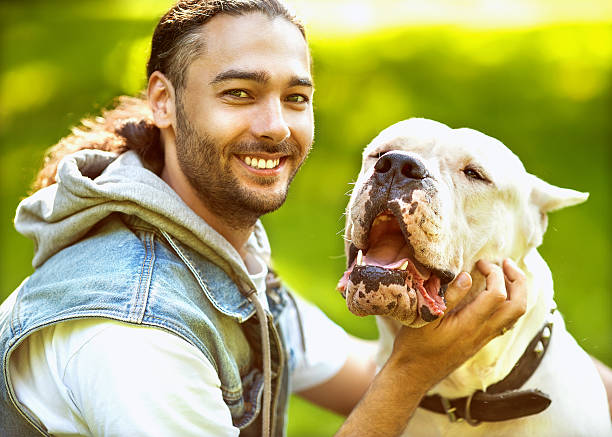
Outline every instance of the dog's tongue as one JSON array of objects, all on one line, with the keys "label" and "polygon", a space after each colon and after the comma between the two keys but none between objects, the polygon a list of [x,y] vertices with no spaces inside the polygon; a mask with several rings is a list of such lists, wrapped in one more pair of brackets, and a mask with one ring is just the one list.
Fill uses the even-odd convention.
[{"label": "dog's tongue", "polygon": [[[391,258],[391,252],[383,250],[373,256],[372,257],[368,251],[368,255],[364,256],[364,263],[368,265],[380,267],[387,269],[398,269],[408,258],[407,256],[401,257],[388,262]],[[356,259],[349,268],[344,273],[338,283],[337,288],[339,290],[344,290],[349,280],[349,278],[356,264]]]},{"label": "dog's tongue", "polygon": [[409,247],[402,238],[399,238],[395,235],[390,233],[379,238],[376,242],[376,244],[369,248],[365,256],[365,264],[378,266],[386,268],[395,268],[401,265],[402,260],[408,258],[410,254],[410,250]]},{"label": "dog's tongue", "polygon": [[351,273],[355,265],[355,261],[353,261],[353,264],[345,271],[343,275],[340,279],[336,287],[336,289],[342,292],[343,294],[346,289],[349,279]]},{"label": "dog's tongue", "polygon": [[[387,269],[397,269],[406,261],[410,259],[411,253],[411,249],[405,242],[400,233],[390,233],[379,236],[375,243],[367,252],[362,261],[368,265],[381,267]],[[337,289],[344,290],[355,265],[355,260],[352,265],[346,270],[337,285]],[[419,269],[418,274],[425,280],[429,278],[430,272]]]},{"label": "dog's tongue", "polygon": [[[381,267],[388,269],[395,269],[401,266],[410,253],[409,248],[402,239],[398,239],[396,235],[390,234],[380,237],[374,246],[369,249],[364,257],[364,264]],[[344,290],[349,280],[350,275],[354,268],[356,261],[353,261],[352,265],[346,270],[337,285],[337,290]]]},{"label": "dog's tongue", "polygon": [[439,278],[413,258],[413,249],[406,241],[398,224],[389,214],[383,214],[373,222],[369,237],[370,245],[365,254],[357,256],[340,280],[337,287],[342,293],[351,312],[357,315],[387,315],[408,324],[413,323],[418,313],[424,321],[430,321],[442,315],[446,308],[442,296],[437,295],[441,285]]},{"label": "dog's tongue", "polygon": [[391,237],[378,240],[376,245],[368,250],[367,254],[363,258],[362,265],[356,266],[357,258],[353,261],[352,265],[345,271],[337,286],[346,299],[350,310],[357,315],[362,316],[372,314],[389,315],[403,322],[412,323],[418,312],[423,320],[430,321],[442,315],[446,308],[442,297],[437,294],[441,284],[439,278],[428,271],[423,271],[417,268],[411,258],[411,248],[396,238]]}]

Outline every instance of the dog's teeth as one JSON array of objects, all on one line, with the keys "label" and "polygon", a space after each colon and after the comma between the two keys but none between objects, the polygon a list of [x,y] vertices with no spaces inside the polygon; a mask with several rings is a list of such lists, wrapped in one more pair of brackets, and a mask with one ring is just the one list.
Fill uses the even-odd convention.
[{"label": "dog's teeth", "polygon": [[359,250],[357,256],[356,265],[361,266],[366,264],[363,261],[363,254],[362,250]]},{"label": "dog's teeth", "polygon": [[408,266],[409,262],[407,259],[400,267],[400,270],[406,270]]}]

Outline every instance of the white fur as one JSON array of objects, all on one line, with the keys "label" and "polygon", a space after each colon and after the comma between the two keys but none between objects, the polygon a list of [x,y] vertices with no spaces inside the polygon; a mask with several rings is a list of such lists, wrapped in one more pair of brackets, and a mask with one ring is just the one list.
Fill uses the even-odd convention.
[{"label": "white fur", "polygon": [[[526,312],[509,332],[493,340],[430,391],[449,398],[463,397],[503,379],[508,374],[531,340],[549,318],[554,322],[550,344],[542,363],[523,388],[539,389],[552,397],[551,407],[539,414],[507,422],[484,423],[474,427],[464,423],[451,423],[447,416],[418,409],[406,430],[406,436],[576,436],[595,437],[612,435],[612,430],[604,387],[591,360],[568,333],[559,312],[550,313],[554,307],[552,276],[545,262],[536,250],[546,229],[546,214],[551,211],[583,202],[588,194],[553,186],[526,172],[520,160],[498,140],[471,129],[451,129],[445,125],[430,120],[410,119],[396,124],[382,131],[364,151],[362,168],[347,209],[347,240],[358,243],[367,230],[361,229],[358,219],[364,208],[376,159],[370,155],[393,150],[410,154],[424,163],[435,184],[436,192],[429,205],[420,205],[415,214],[406,220],[433,223],[429,228],[436,232],[412,226],[410,243],[416,248],[415,257],[424,264],[452,271],[456,274],[463,270],[470,271],[475,282],[467,301],[484,288],[484,279],[475,268],[476,261],[481,258],[499,262],[508,257],[514,259],[527,275],[528,301]],[[381,365],[388,358],[395,334],[401,322],[387,318],[379,318]],[[486,183],[466,177],[462,170],[470,164],[483,170],[492,183]]]}]

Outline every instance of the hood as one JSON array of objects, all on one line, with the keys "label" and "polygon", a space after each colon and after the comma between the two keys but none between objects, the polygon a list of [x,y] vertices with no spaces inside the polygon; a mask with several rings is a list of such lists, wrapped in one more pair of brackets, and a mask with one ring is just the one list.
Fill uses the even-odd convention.
[{"label": "hood", "polygon": [[[21,202],[18,207],[15,220],[15,230],[34,241],[33,267],[37,268],[53,255],[82,238],[97,223],[112,213],[118,212],[136,216],[167,233],[220,267],[239,284],[251,284],[244,262],[234,247],[186,205],[176,192],[154,173],[144,167],[140,158],[135,152],[129,151],[120,155],[96,150],[82,150],[64,158],[58,166],[56,184],[43,188]],[[262,225],[258,220],[253,234],[267,261],[270,253],[268,240]]]}]

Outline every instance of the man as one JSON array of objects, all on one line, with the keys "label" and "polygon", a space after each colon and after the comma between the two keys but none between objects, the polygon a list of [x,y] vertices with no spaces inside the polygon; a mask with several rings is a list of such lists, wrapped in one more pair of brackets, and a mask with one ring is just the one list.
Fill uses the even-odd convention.
[{"label": "man", "polygon": [[[124,98],[118,107],[97,119],[84,121],[84,128],[61,141],[52,151],[35,184],[39,190],[19,206],[15,227],[35,241],[34,272],[4,303],[0,312],[0,347],[3,359],[1,426],[4,436],[65,435],[122,436],[283,435],[288,392],[293,389],[309,400],[342,413],[351,413],[338,435],[398,435],[425,391],[522,315],[526,301],[522,273],[508,261],[501,268],[482,261],[479,268],[487,277],[487,288],[476,300],[433,326],[400,332],[391,358],[375,378],[370,352],[311,306],[290,296],[269,268],[269,245],[258,218],[283,204],[289,185],[308,153],[313,139],[312,84],[309,53],[302,26],[275,0],[180,1],[161,20],[154,33],[148,75],[147,101]],[[471,287],[471,277],[463,272],[447,292],[451,308]]]}]

